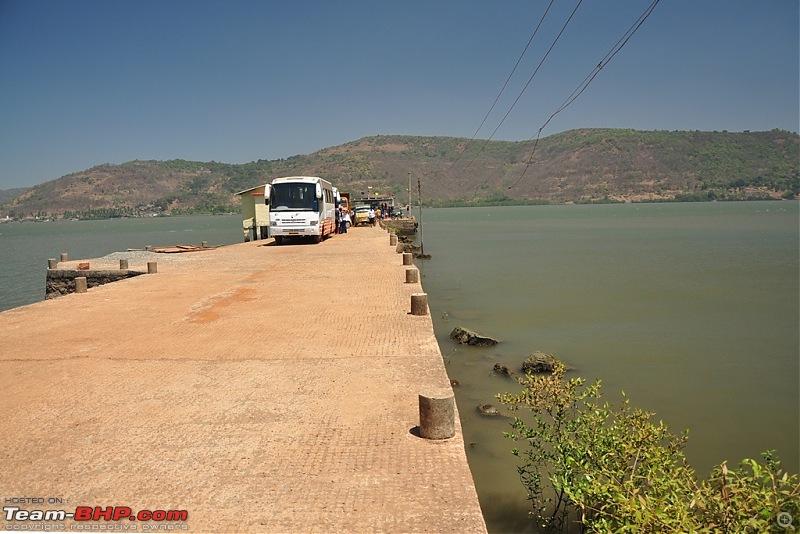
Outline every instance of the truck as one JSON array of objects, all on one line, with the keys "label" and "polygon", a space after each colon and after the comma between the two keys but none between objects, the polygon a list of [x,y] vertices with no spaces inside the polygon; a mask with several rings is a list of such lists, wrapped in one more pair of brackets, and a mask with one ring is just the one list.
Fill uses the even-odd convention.
[{"label": "truck", "polygon": [[339,205],[349,213],[351,209],[350,196],[350,192],[340,192],[340,203]]}]

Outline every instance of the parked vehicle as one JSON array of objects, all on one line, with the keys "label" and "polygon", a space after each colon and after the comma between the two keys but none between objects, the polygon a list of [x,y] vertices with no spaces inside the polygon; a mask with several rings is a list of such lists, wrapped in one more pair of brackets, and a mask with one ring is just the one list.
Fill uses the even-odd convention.
[{"label": "parked vehicle", "polygon": [[358,226],[362,224],[368,225],[370,223],[368,215],[371,206],[365,205],[360,205],[355,207],[355,216],[353,222],[353,226]]},{"label": "parked vehicle", "polygon": [[349,213],[351,209],[350,198],[350,193],[344,192],[340,192],[340,200],[339,205]]},{"label": "parked vehicle", "polygon": [[319,177],[293,176],[274,179],[271,184],[265,185],[265,202],[269,207],[269,216],[270,234],[277,244],[282,244],[287,237],[306,237],[317,243],[334,233],[336,201],[331,183]]},{"label": "parked vehicle", "polygon": [[[334,196],[337,208],[336,218],[338,222],[341,216],[341,212],[337,210],[345,211],[349,216],[350,210],[350,194],[345,192],[340,192],[337,187],[333,187]],[[352,226],[352,218],[348,218],[348,226]]]}]

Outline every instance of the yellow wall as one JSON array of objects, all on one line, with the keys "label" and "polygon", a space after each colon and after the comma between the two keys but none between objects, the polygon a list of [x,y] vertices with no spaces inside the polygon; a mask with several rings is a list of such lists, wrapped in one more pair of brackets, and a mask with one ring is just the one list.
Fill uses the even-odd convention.
[{"label": "yellow wall", "polygon": [[[255,197],[248,193],[246,193],[241,195],[242,205],[243,225],[245,228],[251,227],[254,218],[256,214],[255,201]],[[251,224],[246,224],[248,220]],[[259,198],[263,200],[263,196]]]},{"label": "yellow wall", "polygon": [[264,204],[264,199],[263,195],[258,197],[251,197],[255,199],[254,206],[255,218],[257,226],[269,226],[269,213],[268,206]]},{"label": "yellow wall", "polygon": [[[252,236],[251,228],[269,227],[269,213],[268,208],[264,203],[264,185],[253,189],[240,193],[242,203],[243,231],[245,237]],[[261,233],[259,229],[256,233],[260,237]]]}]

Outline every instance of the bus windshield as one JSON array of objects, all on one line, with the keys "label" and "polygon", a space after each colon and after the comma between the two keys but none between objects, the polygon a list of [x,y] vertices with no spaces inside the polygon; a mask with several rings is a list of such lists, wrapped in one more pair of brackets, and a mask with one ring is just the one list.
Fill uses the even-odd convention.
[{"label": "bus windshield", "polygon": [[271,210],[276,211],[319,211],[319,203],[315,193],[315,184],[311,183],[281,183],[272,185],[272,193],[270,201]]}]

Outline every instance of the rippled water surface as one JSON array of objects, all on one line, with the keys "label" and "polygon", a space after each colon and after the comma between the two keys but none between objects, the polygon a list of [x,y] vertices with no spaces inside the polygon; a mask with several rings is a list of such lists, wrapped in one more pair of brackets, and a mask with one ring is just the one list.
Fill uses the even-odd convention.
[{"label": "rippled water surface", "polygon": [[82,221],[6,223],[0,224],[0,311],[43,300],[45,292],[45,277],[48,257],[58,259],[61,252],[66,252],[70,259],[94,258],[131,248],[142,248],[148,245],[165,246],[184,244],[200,245],[205,240],[210,245],[239,243],[243,240],[241,215],[199,216],[121,219]]},{"label": "rippled water surface", "polygon": [[[653,411],[676,431],[690,429],[687,457],[703,477],[713,465],[727,459],[734,466],[745,457],[757,457],[762,450],[777,449],[784,466],[797,473],[800,453],[798,271],[798,202],[755,202],[747,203],[664,204],[433,209],[423,212],[423,246],[432,259],[420,263],[423,286],[428,295],[435,330],[450,376],[462,384],[455,389],[471,466],[491,531],[519,531],[530,529],[524,517],[528,507],[509,452],[513,443],[501,436],[509,421],[482,417],[475,406],[495,402],[495,393],[517,390],[514,381],[491,370],[496,362],[518,371],[525,357],[536,349],[551,353],[577,368],[575,375],[601,380],[610,399],[624,390],[635,406]],[[458,346],[447,337],[457,324],[503,340],[498,346],[486,349]]]}]

